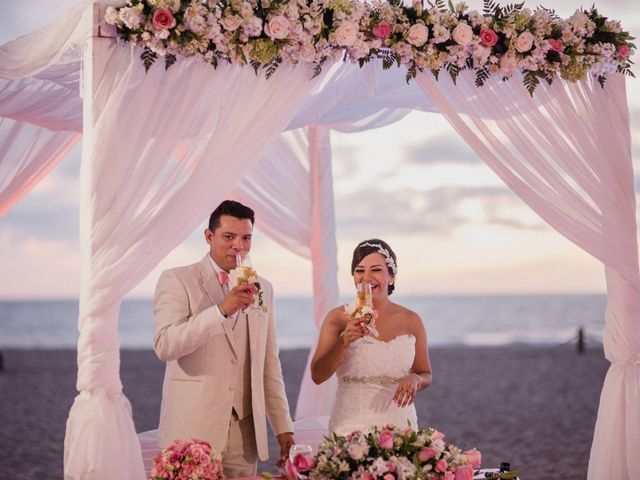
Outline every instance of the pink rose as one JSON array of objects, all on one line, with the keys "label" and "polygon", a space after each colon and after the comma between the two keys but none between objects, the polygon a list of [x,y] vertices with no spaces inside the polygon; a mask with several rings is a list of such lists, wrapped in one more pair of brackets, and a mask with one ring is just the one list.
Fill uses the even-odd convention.
[{"label": "pink rose", "polygon": [[629,47],[626,43],[621,45],[617,48],[617,54],[619,57],[624,58],[628,57],[630,51]]},{"label": "pink rose", "polygon": [[172,14],[168,9],[159,8],[154,11],[152,21],[153,26],[159,30],[170,29],[176,26],[176,21]]},{"label": "pink rose", "polygon": [[549,39],[548,41],[551,50],[557,52],[561,52],[564,50],[564,46],[563,42],[559,39]]},{"label": "pink rose", "polygon": [[335,38],[336,43],[340,46],[345,47],[350,47],[354,45],[357,40],[359,30],[357,25],[353,23],[349,22],[342,22],[334,32]]},{"label": "pink rose", "polygon": [[375,37],[380,38],[387,38],[391,33],[391,27],[390,23],[382,22],[377,24],[372,27],[372,31]]},{"label": "pink rose", "polygon": [[438,460],[435,466],[435,470],[439,472],[444,472],[447,470],[448,464],[446,460],[442,459]]},{"label": "pink rose", "polygon": [[427,447],[422,447],[419,451],[417,455],[420,462],[424,463],[433,458],[436,456],[436,452],[433,448]]},{"label": "pink rose", "polygon": [[379,434],[378,439],[378,443],[381,448],[386,449],[390,449],[393,447],[394,433],[388,430],[384,430]]},{"label": "pink rose", "polygon": [[433,434],[431,436],[432,439],[437,440],[442,440],[445,436],[442,432],[435,430]]},{"label": "pink rose", "polygon": [[481,42],[484,46],[491,47],[495,45],[498,40],[498,35],[494,30],[487,28],[481,30],[480,34],[480,38]]},{"label": "pink rose", "polygon": [[475,448],[473,448],[473,449],[465,451],[462,453],[466,456],[468,464],[473,468],[479,468],[481,464],[481,452],[479,451]]},{"label": "pink rose", "polygon": [[466,465],[464,466],[458,467],[455,473],[455,480],[473,480],[474,475],[473,470],[473,469],[470,465]]},{"label": "pink rose", "polygon": [[294,458],[293,464],[298,472],[306,472],[314,468],[316,464],[315,458],[309,455],[297,454]]},{"label": "pink rose", "polygon": [[446,480],[455,480],[454,472],[448,471],[444,473],[444,475],[443,479]]},{"label": "pink rose", "polygon": [[387,473],[383,478],[383,480],[395,480],[395,476],[390,473]]}]

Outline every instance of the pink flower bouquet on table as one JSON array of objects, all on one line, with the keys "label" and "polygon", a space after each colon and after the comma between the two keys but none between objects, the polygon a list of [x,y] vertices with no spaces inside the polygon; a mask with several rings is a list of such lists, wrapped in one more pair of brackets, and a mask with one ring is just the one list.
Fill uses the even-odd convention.
[{"label": "pink flower bouquet on table", "polygon": [[382,428],[375,427],[367,433],[356,431],[346,436],[333,435],[324,439],[320,445],[315,464],[310,470],[309,475],[310,480],[325,480],[334,479],[349,480],[353,479],[364,480],[382,479],[387,480],[401,479],[406,480],[473,480],[474,469],[480,467],[481,453],[475,449],[464,452],[459,448],[443,441],[444,435],[433,428],[414,430],[410,428],[397,428],[390,424]]},{"label": "pink flower bouquet on table", "polygon": [[207,442],[195,439],[189,441],[175,440],[154,458],[154,464],[150,476],[150,480],[224,480],[220,457],[212,450],[211,445]]}]

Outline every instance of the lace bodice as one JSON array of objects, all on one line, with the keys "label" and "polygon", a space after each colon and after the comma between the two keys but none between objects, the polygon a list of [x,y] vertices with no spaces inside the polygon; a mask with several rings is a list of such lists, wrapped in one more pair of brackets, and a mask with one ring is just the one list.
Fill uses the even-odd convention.
[{"label": "lace bodice", "polygon": [[374,425],[380,426],[389,423],[404,427],[408,422],[417,429],[417,418],[414,404],[403,408],[398,407],[392,399],[400,380],[409,373],[415,357],[415,336],[403,334],[388,342],[380,341],[371,337],[365,337],[352,343],[346,353],[342,363],[336,372],[338,380],[338,388],[336,400],[329,424],[329,430],[344,435],[356,430],[365,430]]}]

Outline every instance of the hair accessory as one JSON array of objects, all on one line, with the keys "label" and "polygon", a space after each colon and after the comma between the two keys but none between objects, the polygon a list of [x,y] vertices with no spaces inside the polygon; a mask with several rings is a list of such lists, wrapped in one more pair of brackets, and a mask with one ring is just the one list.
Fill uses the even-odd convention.
[{"label": "hair accessory", "polygon": [[378,243],[374,243],[364,242],[359,245],[359,247],[369,246],[377,249],[378,253],[384,256],[386,263],[393,273],[394,277],[397,273],[397,267],[395,262],[389,251],[382,246],[382,245]]}]

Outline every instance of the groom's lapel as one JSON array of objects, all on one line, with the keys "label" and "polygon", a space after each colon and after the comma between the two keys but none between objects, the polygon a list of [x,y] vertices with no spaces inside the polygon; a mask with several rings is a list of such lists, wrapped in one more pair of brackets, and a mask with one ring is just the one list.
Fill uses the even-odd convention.
[{"label": "groom's lapel", "polygon": [[[212,305],[220,303],[224,297],[224,293],[209,259],[207,253],[200,263],[200,277],[199,281],[201,286],[210,298]],[[234,316],[221,321],[222,326],[234,356],[238,357],[234,342],[232,326],[235,320]]]}]

